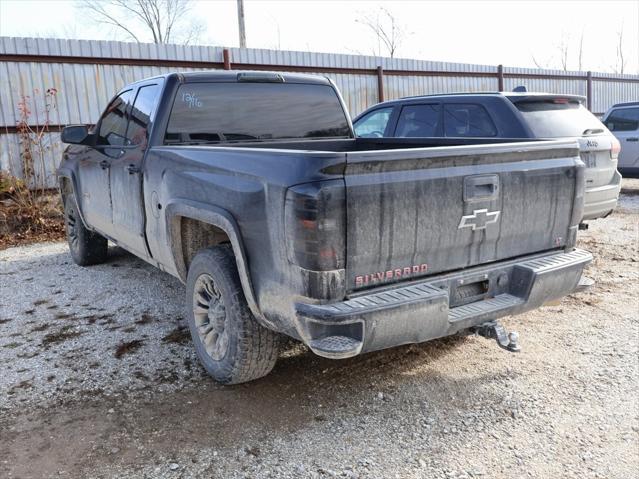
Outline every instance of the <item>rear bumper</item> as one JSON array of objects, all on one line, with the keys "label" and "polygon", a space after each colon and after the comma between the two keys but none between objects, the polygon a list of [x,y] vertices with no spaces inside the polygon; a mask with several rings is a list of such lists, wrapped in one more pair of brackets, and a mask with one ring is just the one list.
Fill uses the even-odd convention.
[{"label": "rear bumper", "polygon": [[[588,251],[576,249],[568,253],[556,252],[469,269],[456,273],[435,276],[423,281],[404,284],[354,296],[346,301],[322,305],[296,304],[298,331],[308,346],[318,355],[331,358],[344,358],[367,352],[410,343],[417,343],[446,336],[493,319],[526,311],[562,297],[578,289],[583,269],[593,258]],[[483,292],[479,301],[468,295],[468,289],[478,285]]]},{"label": "rear bumper", "polygon": [[616,206],[621,186],[621,176],[619,172],[615,171],[612,181],[607,185],[598,187],[586,188],[584,198],[584,207],[583,220],[591,220],[605,216],[611,212]]}]

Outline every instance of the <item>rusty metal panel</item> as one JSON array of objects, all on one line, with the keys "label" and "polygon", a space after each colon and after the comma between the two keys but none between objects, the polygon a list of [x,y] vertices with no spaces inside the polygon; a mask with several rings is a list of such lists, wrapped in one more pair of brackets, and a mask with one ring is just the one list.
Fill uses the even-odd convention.
[{"label": "rusty metal panel", "polygon": [[410,96],[415,96],[442,93],[475,92],[492,92],[497,91],[498,85],[497,78],[483,77],[460,77],[434,76],[386,75],[384,78],[384,85],[385,99],[390,100]]},{"label": "rusty metal panel", "polygon": [[639,82],[616,82],[613,80],[597,80],[595,75],[593,75],[593,95],[592,112],[599,114],[604,114],[613,104],[634,101],[639,101]]},{"label": "rusty metal panel", "polygon": [[[35,174],[35,182],[30,186],[35,186],[47,188],[52,188],[56,187],[56,183],[55,172],[59,164],[64,146],[60,141],[60,134],[52,132],[44,135],[41,143],[37,144],[31,143],[31,151],[34,159],[33,163]],[[19,135],[14,133],[5,134],[0,134],[0,161],[1,169],[7,171],[20,178],[23,178],[23,171],[21,159],[21,148]]]},{"label": "rusty metal panel", "polygon": [[[18,105],[24,95],[32,108],[28,123],[59,125],[78,123],[90,124],[95,122],[111,97],[127,83],[174,71],[192,71],[206,69],[196,63],[206,62],[211,66],[221,67],[223,60],[223,47],[141,44],[124,42],[0,37],[0,56],[6,56],[0,63],[0,168],[21,173],[18,136],[14,130],[20,118]],[[378,102],[377,66],[381,66],[386,72],[382,81],[386,99],[437,93],[494,91],[498,89],[497,66],[439,62],[398,58],[275,50],[230,48],[230,64],[259,65],[272,65],[280,71],[312,69],[311,74],[327,76],[335,82],[342,94],[349,110],[353,116]],[[509,90],[519,85],[526,85],[530,91],[587,94],[586,72],[569,72],[520,68],[504,68],[504,89]],[[593,73],[592,111],[602,114],[614,103],[639,99],[639,76]],[[43,140],[44,148],[37,158],[48,186],[53,186],[53,175],[62,151],[58,133],[50,133]],[[164,62],[197,62],[185,67],[167,66]],[[58,91],[53,97],[46,92],[52,88]],[[50,57],[62,57],[63,64]],[[51,104],[46,113],[47,100]],[[37,56],[48,57],[40,61]],[[14,58],[6,55],[22,55]]]},{"label": "rusty metal panel", "polygon": [[504,81],[504,86],[506,91],[511,91],[518,86],[525,86],[529,92],[534,92],[561,93],[566,94],[586,95],[587,83],[585,79],[554,79],[505,77]]}]

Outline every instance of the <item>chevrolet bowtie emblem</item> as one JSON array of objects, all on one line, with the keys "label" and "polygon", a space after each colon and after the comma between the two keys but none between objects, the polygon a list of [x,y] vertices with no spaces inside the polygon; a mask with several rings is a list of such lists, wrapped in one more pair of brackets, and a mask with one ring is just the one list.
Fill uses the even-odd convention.
[{"label": "chevrolet bowtie emblem", "polygon": [[471,215],[462,216],[458,229],[466,228],[470,228],[474,231],[484,229],[490,224],[495,223],[498,221],[500,215],[500,211],[494,211],[490,212],[486,209],[480,209],[478,210],[474,210]]}]

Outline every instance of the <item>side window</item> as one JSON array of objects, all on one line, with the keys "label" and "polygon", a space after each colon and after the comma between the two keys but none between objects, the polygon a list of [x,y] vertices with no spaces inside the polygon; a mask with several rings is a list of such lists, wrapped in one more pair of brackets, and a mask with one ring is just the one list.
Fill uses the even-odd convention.
[{"label": "side window", "polygon": [[131,89],[122,93],[111,102],[107,108],[100,121],[98,134],[96,144],[100,145],[115,146],[117,147],[126,145],[127,115],[127,110],[131,102]]},{"label": "side window", "polygon": [[605,123],[606,127],[611,131],[635,131],[639,129],[639,108],[625,108],[621,109],[613,110],[606,120]]},{"label": "side window", "polygon": [[369,113],[362,118],[354,125],[354,129],[356,136],[365,138],[378,137],[383,137],[390,117],[393,109],[391,106],[387,108],[382,108]]},{"label": "side window", "polygon": [[440,106],[437,104],[423,104],[421,105],[410,105],[402,107],[395,134],[396,137],[434,137],[438,136],[438,129],[440,118]]},{"label": "side window", "polygon": [[446,137],[489,137],[496,136],[497,130],[489,115],[483,106],[476,104],[446,104],[444,107],[444,128]]},{"label": "side window", "polygon": [[131,112],[129,124],[126,136],[133,145],[142,145],[142,149],[146,147],[146,143],[148,139],[148,128],[151,115],[155,107],[160,90],[160,85],[150,85],[144,86],[139,89]]}]

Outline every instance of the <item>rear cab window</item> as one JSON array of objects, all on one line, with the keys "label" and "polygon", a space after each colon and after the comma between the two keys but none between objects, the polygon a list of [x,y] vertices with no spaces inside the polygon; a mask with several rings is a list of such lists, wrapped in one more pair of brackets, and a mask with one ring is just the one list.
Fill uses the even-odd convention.
[{"label": "rear cab window", "polygon": [[229,83],[211,82],[207,83],[187,83],[179,86],[170,116],[165,136],[165,144],[221,143],[289,139],[351,138],[352,134],[345,112],[334,89],[330,85],[283,83]]},{"label": "rear cab window", "polygon": [[577,100],[561,98],[552,99],[513,101],[516,107],[522,115],[526,123],[537,138],[550,138],[579,137],[598,130],[603,133],[605,127],[594,115]]},{"label": "rear cab window", "polygon": [[611,112],[605,121],[605,124],[609,130],[613,132],[626,131],[635,131],[639,130],[639,107],[635,108],[626,108],[616,109]]}]

